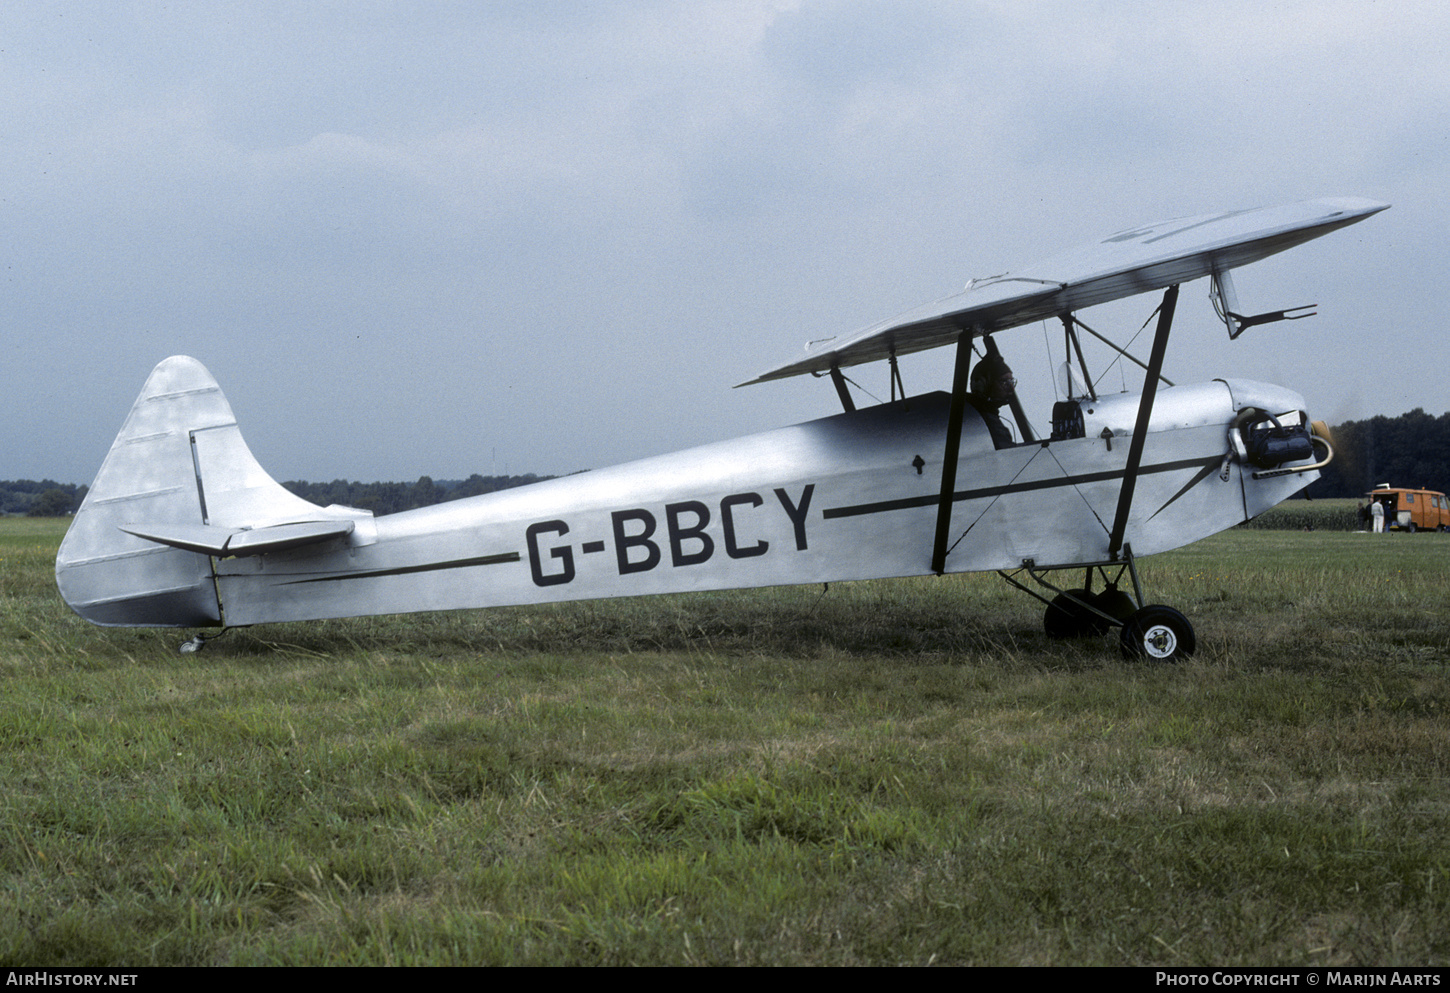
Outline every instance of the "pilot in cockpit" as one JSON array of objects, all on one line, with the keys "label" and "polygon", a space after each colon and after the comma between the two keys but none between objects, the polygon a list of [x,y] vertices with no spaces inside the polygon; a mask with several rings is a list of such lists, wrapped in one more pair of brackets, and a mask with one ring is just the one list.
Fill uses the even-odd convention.
[{"label": "pilot in cockpit", "polygon": [[1015,444],[1014,436],[1000,414],[1000,409],[1011,402],[1015,394],[1016,381],[1008,364],[999,355],[989,355],[981,360],[971,371],[970,386],[966,399],[982,416],[996,449],[1011,447]]}]

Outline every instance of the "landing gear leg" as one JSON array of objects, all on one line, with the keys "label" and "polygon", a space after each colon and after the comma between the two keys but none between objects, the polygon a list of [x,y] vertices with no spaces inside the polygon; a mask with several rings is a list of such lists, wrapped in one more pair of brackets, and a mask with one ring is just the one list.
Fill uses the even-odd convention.
[{"label": "landing gear leg", "polygon": [[[1112,627],[1120,628],[1120,647],[1125,658],[1172,662],[1192,655],[1196,649],[1196,637],[1189,621],[1178,610],[1162,605],[1145,605],[1131,547],[1125,543],[1122,560],[1087,564],[1083,587],[1064,591],[1045,578],[1050,570],[1038,569],[1030,559],[1015,573],[998,573],[1007,581],[1047,605],[1043,627],[1049,637],[1064,638],[1100,635]],[[1024,571],[1035,583],[1057,594],[1050,600],[1014,578]],[[1125,572],[1131,578],[1132,596],[1118,588]],[[1092,591],[1094,570],[1101,575],[1104,586],[1097,594]]]}]

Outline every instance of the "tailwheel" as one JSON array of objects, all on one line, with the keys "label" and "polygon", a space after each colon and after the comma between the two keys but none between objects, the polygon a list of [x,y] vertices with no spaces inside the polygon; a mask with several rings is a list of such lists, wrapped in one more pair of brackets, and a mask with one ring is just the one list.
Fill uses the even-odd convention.
[{"label": "tailwheel", "polygon": [[1125,622],[1121,632],[1121,646],[1124,657],[1131,660],[1144,659],[1161,662],[1174,662],[1191,656],[1196,649],[1196,638],[1192,626],[1184,615],[1170,607],[1159,605],[1148,605],[1133,613]]},{"label": "tailwheel", "polygon": [[208,643],[224,635],[231,629],[225,628],[210,637],[200,633],[178,646],[178,653],[183,654],[193,654],[202,651]]}]

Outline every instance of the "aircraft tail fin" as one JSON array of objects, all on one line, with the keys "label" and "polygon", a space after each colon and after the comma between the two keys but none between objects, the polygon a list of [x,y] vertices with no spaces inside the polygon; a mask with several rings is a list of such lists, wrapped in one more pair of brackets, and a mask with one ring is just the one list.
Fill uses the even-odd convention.
[{"label": "aircraft tail fin", "polygon": [[[223,621],[210,556],[254,554],[342,536],[351,531],[349,518],[368,515],[365,511],[318,507],[289,493],[260,467],[242,438],[230,406],[210,373],[195,359],[179,356],[166,359],[152,371],[64,538],[56,559],[57,584],[65,601],[78,615],[98,625],[176,627],[219,626]],[[325,520],[327,526],[298,527]]]}]

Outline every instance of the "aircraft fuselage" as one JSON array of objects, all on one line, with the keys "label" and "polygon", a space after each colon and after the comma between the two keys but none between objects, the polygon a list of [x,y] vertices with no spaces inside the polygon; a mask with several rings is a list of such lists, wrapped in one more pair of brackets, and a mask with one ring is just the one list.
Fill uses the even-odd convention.
[{"label": "aircraft fuselage", "polygon": [[[214,569],[222,613],[228,625],[377,613],[464,608],[703,590],[928,574],[938,505],[947,395],[935,393],[742,438],[382,518],[362,520],[346,539],[267,555],[218,559]],[[982,419],[970,410],[964,428],[946,572],[1019,568],[1026,559],[1045,566],[1104,560],[1138,398],[1124,395],[1084,404],[1087,437],[994,450]],[[1289,391],[1254,383],[1219,381],[1160,392],[1145,450],[1129,531],[1139,556],[1187,544],[1260,513],[1314,479],[1314,475],[1253,480],[1228,456],[1230,424],[1238,408],[1251,405],[1276,412],[1301,410],[1303,400]]]}]

